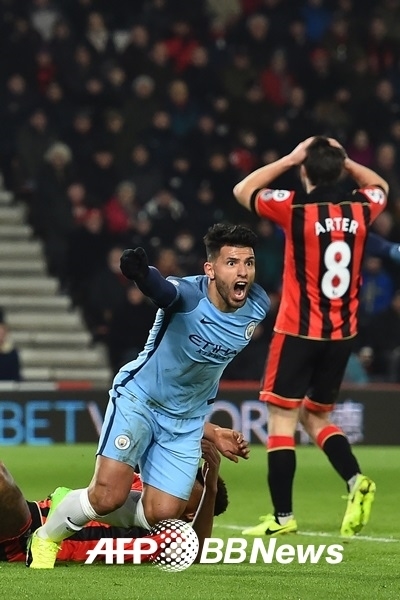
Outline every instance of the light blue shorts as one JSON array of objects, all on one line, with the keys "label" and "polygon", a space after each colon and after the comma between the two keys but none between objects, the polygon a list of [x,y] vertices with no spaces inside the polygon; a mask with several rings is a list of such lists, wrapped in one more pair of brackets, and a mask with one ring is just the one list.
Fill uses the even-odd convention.
[{"label": "light blue shorts", "polygon": [[201,442],[205,417],[197,417],[189,419],[172,418],[158,412],[130,394],[127,396],[122,393],[111,396],[108,404],[97,450],[97,454],[128,464],[134,468],[139,465],[143,482],[172,495],[185,500],[189,498],[195,480],[201,454]]}]

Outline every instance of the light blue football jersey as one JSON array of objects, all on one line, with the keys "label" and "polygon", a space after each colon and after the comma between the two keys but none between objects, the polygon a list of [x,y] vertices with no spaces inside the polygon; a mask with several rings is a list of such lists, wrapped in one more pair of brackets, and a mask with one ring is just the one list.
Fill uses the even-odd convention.
[{"label": "light blue football jersey", "polygon": [[206,415],[217,394],[219,381],[226,366],[249,342],[256,326],[264,319],[270,306],[270,301],[266,293],[257,283],[251,288],[245,305],[234,312],[226,313],[216,308],[207,297],[208,277],[199,275],[181,278],[168,278],[177,288],[177,297],[170,307],[158,310],[155,321],[143,350],[136,359],[123,366],[115,378],[112,393],[117,399],[119,394],[131,396],[145,402],[161,413],[179,418],[190,418]]}]

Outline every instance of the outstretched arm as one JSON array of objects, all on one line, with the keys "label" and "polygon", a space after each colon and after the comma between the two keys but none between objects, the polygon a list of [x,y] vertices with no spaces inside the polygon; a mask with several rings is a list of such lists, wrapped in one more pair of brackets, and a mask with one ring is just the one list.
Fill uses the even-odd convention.
[{"label": "outstretched arm", "polygon": [[211,537],[212,532],[216,498],[217,494],[217,486],[220,463],[220,456],[215,445],[207,440],[202,439],[202,456],[205,461],[203,465],[202,470],[204,481],[204,487],[202,496],[192,524],[193,528],[197,535],[199,542],[199,550],[195,562],[199,562],[200,560],[205,539]]},{"label": "outstretched arm", "polygon": [[126,278],[135,282],[139,289],[155,303],[159,308],[166,308],[177,298],[177,288],[170,282],[165,279],[155,267],[148,266],[148,258],[143,248],[138,248],[124,250],[120,262],[121,271]]},{"label": "outstretched arm", "polygon": [[388,258],[392,259],[395,263],[400,263],[400,244],[391,242],[380,236],[372,232],[369,232],[366,243],[366,253],[369,255]]}]

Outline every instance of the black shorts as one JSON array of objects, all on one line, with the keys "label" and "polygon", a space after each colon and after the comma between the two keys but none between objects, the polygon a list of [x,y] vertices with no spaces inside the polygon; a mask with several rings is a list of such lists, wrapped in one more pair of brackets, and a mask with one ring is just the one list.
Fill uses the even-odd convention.
[{"label": "black shorts", "polygon": [[259,399],[284,408],[298,408],[303,401],[306,407],[315,411],[330,411],[335,403],[343,378],[348,360],[352,351],[355,337],[342,340],[316,340],[298,337],[275,332],[272,339]]}]

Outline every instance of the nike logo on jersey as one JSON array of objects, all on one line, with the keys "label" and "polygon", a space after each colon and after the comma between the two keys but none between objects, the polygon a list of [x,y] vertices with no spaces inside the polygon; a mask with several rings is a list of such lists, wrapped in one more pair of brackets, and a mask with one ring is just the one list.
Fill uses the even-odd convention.
[{"label": "nike logo on jersey", "polygon": [[199,321],[203,324],[214,324],[214,322],[206,319],[207,318],[203,318]]}]

